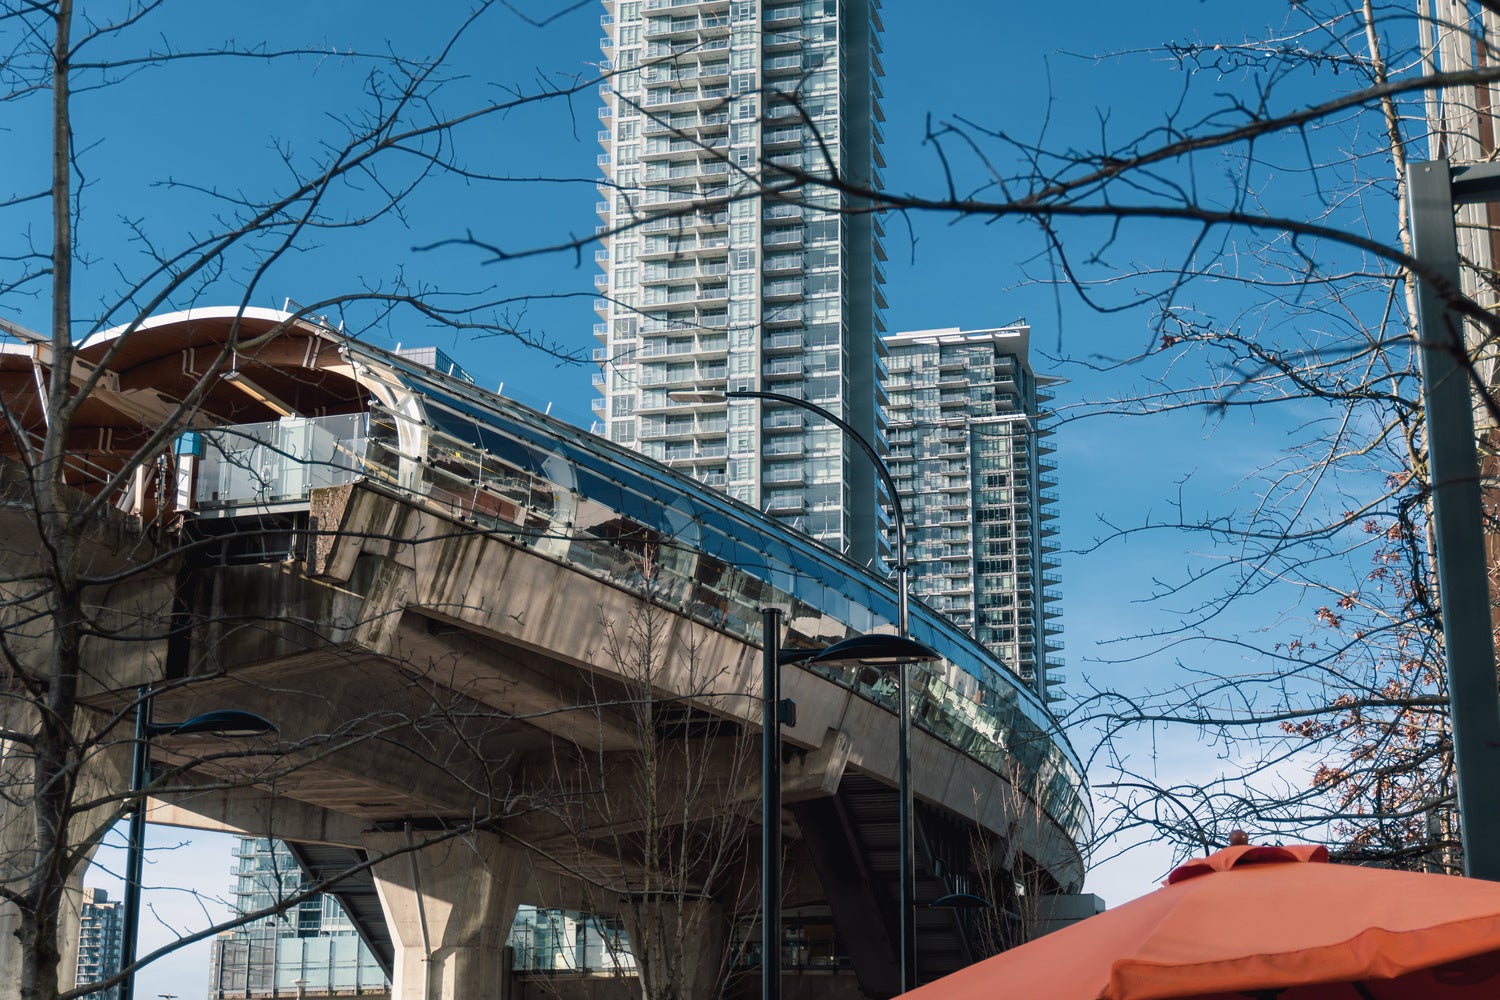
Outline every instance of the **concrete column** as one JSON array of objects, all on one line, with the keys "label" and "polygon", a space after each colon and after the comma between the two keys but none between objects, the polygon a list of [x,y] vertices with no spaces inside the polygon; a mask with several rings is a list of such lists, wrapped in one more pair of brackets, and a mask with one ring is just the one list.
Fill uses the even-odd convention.
[{"label": "concrete column", "polygon": [[[11,891],[24,892],[27,887],[26,876],[34,858],[34,818],[25,804],[29,798],[30,780],[30,762],[23,744],[0,739],[0,786],[7,792],[0,800],[0,884]],[[12,970],[12,974],[0,976],[0,1000],[15,1000],[19,995],[19,973],[22,955],[21,946],[16,934],[20,926],[20,912],[13,903],[0,903],[0,969]],[[0,709],[0,721],[8,729],[28,732],[33,724],[33,713],[23,710],[21,701],[12,701]]]},{"label": "concrete column", "polygon": [[409,845],[422,843],[423,834],[369,834],[364,841],[371,854],[391,855],[374,866],[375,882],[395,945],[392,1000],[501,1000],[503,985],[511,970],[505,967],[504,945],[518,904],[531,879],[527,855],[491,834],[473,834],[408,851]]},{"label": "concrete column", "polygon": [[697,1000],[718,996],[727,968],[728,927],[721,906],[709,900],[676,900],[668,898],[645,898],[628,901],[621,913],[639,975],[642,1000]]},{"label": "concrete column", "polygon": [[[57,938],[59,987],[65,991],[74,985],[81,923],[83,877],[105,828],[114,822],[118,805],[110,796],[124,794],[129,782],[122,762],[129,749],[101,741],[80,765],[72,801],[103,800],[105,804],[93,810],[77,812],[69,819],[69,840],[77,856],[74,868],[68,872],[60,905]],[[32,889],[36,850],[35,816],[31,808],[32,759],[25,745],[0,740],[0,785],[7,793],[0,805],[0,885],[21,894]],[[19,996],[23,946],[16,934],[21,922],[19,909],[9,902],[0,905],[0,976],[0,1000],[15,1000]],[[20,732],[30,731],[35,726],[35,708],[28,701],[16,699],[0,708],[0,726]],[[91,739],[85,727],[80,742]]]}]

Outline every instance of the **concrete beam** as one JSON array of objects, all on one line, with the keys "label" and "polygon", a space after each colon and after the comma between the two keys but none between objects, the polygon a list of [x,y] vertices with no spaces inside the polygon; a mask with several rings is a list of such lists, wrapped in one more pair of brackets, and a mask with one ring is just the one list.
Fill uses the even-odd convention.
[{"label": "concrete beam", "polygon": [[836,793],[847,766],[853,746],[853,739],[845,732],[835,729],[828,729],[821,744],[814,749],[783,764],[781,785],[783,804],[789,804],[829,796]]},{"label": "concrete beam", "polygon": [[159,694],[156,717],[184,719],[208,710],[232,707],[253,712],[273,722],[280,730],[266,755],[203,763],[205,755],[237,748],[214,741],[159,739],[154,757],[164,763],[192,767],[195,775],[232,784],[253,784],[336,811],[371,820],[398,820],[416,816],[469,816],[503,812],[512,791],[509,772],[520,755],[546,744],[535,730],[404,670],[399,665],[355,651],[329,650],[235,671],[232,677]]},{"label": "concrete beam", "polygon": [[252,837],[278,839],[355,848],[362,847],[371,825],[365,820],[255,788],[221,788],[210,791],[184,793],[181,798],[166,795],[148,800],[148,822]]}]

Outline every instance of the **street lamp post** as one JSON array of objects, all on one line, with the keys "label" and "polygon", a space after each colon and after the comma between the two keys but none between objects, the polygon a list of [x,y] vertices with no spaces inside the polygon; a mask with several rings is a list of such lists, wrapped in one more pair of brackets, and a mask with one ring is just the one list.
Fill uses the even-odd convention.
[{"label": "street lamp post", "polygon": [[126,971],[119,989],[118,1000],[133,1000],[143,860],[146,804],[142,791],[149,785],[150,739],[162,735],[255,736],[275,731],[276,727],[264,718],[244,711],[226,710],[204,713],[179,723],[156,724],[151,721],[153,696],[148,686],[138,688],[129,794],[135,799],[128,826],[124,892],[121,925],[121,969]]},{"label": "street lamp post", "polygon": [[780,824],[781,802],[781,773],[780,636],[782,612],[779,607],[763,608],[763,656],[762,689],[763,705],[762,738],[762,951],[761,958],[762,1000],[779,1000],[781,973],[781,886],[782,881]]},{"label": "street lamp post", "polygon": [[[813,657],[810,662],[829,663],[856,660],[892,663],[896,669],[899,707],[898,712],[899,878],[900,978],[903,993],[915,988],[916,967],[913,796],[909,775],[910,757],[910,705],[908,695],[908,663],[939,658],[933,651],[915,643],[902,654],[893,655],[868,645],[862,648],[868,655],[860,657],[858,643],[863,640],[871,644],[890,637],[861,636],[836,644]],[[904,510],[892,476],[873,445],[854,427],[823,407],[794,396],[763,390],[734,390],[723,392],[671,392],[668,398],[682,402],[711,402],[739,398],[753,398],[775,401],[807,410],[834,424],[865,453],[891,500],[896,533],[897,625],[899,639],[909,641],[908,569]]]}]

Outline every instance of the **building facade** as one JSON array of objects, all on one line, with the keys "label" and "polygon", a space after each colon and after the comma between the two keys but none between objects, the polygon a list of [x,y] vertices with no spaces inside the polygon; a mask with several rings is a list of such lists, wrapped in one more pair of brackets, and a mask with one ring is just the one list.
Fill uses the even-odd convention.
[{"label": "building facade", "polygon": [[[102,981],[119,972],[122,949],[122,911],[120,901],[109,900],[106,890],[86,887],[83,891],[78,956],[76,970],[76,983],[79,987]],[[96,1000],[117,1000],[120,990],[117,985],[89,995]]]},{"label": "building facade", "polygon": [[907,513],[912,592],[976,637],[1043,697],[1055,700],[1062,682],[1057,597],[1057,547],[1055,543],[1056,466],[1050,460],[1046,387],[1058,380],[1033,373],[1028,360],[1029,328],[1023,322],[1003,328],[974,331],[951,329],[899,333],[886,337],[890,467]]},{"label": "building facade", "polygon": [[512,968],[519,972],[559,972],[632,974],[636,967],[621,921],[616,917],[523,905],[518,908],[507,940],[512,956]]},{"label": "building facade", "polygon": [[857,187],[879,184],[879,5],[877,0],[604,0],[604,66],[614,73],[602,87],[600,238],[596,336],[596,431],[779,517],[863,563],[882,555],[874,472],[840,431],[799,409],[762,400],[684,402],[668,394],[753,389],[797,396],[829,409],[874,441],[882,430],[877,396],[883,283],[880,221],[855,198],[818,180],[836,177]]},{"label": "building facade", "polygon": [[[389,984],[381,967],[333,897],[317,894],[278,913],[255,920],[218,936],[212,944],[209,1000],[270,996],[389,995]],[[261,838],[240,838],[235,849],[234,908],[240,915],[267,908],[302,891],[307,879],[290,851],[282,842]]]}]

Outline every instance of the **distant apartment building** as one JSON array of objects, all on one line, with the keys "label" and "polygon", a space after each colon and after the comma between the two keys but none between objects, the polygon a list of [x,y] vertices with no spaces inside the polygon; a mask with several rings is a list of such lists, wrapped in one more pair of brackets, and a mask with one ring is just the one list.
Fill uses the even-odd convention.
[{"label": "distant apartment building", "polygon": [[[76,984],[80,987],[105,980],[119,972],[122,946],[122,911],[120,901],[109,900],[106,890],[86,887],[83,892],[78,956],[76,970]],[[95,1000],[117,1000],[120,988],[116,985],[88,995]]]},{"label": "distant apartment building", "polygon": [[[210,962],[209,1000],[257,997],[315,997],[389,994],[389,985],[382,968],[333,897],[318,894],[276,914],[262,917],[218,936],[214,942]],[[282,842],[259,838],[240,838],[234,851],[234,908],[240,915],[264,909],[301,892],[307,881],[290,850]]]},{"label": "distant apartment building", "polygon": [[512,951],[512,968],[519,972],[562,972],[622,974],[634,973],[635,965],[620,919],[610,916],[522,905],[518,908],[506,944]]},{"label": "distant apartment building", "polygon": [[1058,618],[1055,533],[1056,469],[1050,458],[1046,387],[1059,380],[1034,374],[1028,360],[1030,327],[1020,323],[1002,328],[964,332],[956,328],[898,333],[886,337],[889,463],[907,514],[913,594],[973,634],[1044,697],[1055,698],[1062,682]]},{"label": "distant apartment building", "polygon": [[604,0],[604,68],[616,71],[602,86],[600,238],[596,338],[596,432],[693,476],[790,523],[863,564],[882,555],[877,486],[872,471],[845,434],[800,409],[760,399],[682,401],[683,392],[772,391],[811,401],[840,416],[872,441],[879,435],[877,332],[883,330],[881,222],[847,191],[807,180],[835,176],[854,185],[880,185],[879,0],[703,0]]}]

